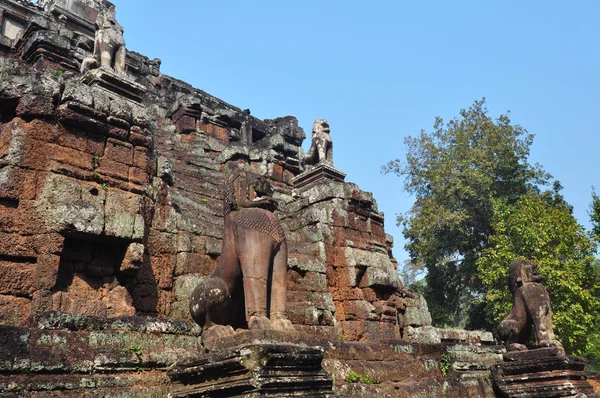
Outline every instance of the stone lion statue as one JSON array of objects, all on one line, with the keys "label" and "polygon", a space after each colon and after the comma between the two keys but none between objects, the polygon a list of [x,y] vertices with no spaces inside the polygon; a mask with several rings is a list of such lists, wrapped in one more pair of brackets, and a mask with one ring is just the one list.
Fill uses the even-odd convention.
[{"label": "stone lion statue", "polygon": [[333,164],[333,151],[332,140],[330,136],[330,128],[327,120],[319,119],[313,123],[312,130],[312,139],[311,146],[304,157],[304,165],[310,168],[322,163],[332,166]]},{"label": "stone lion statue", "polygon": [[[284,232],[277,218],[273,213],[277,206],[271,186],[264,176],[235,170],[231,172],[224,194],[224,234],[221,255],[217,267],[209,277],[203,278],[191,295],[190,310],[193,320],[204,328],[203,339],[206,332],[215,336],[233,334],[233,327],[241,327],[245,321],[249,329],[264,329],[293,330],[293,326],[286,316],[287,274],[287,245]],[[240,303],[245,303],[244,314],[240,317]]]},{"label": "stone lion statue", "polygon": [[83,74],[89,70],[101,67],[110,68],[119,74],[125,74],[125,58],[126,54],[125,43],[123,36],[124,29],[116,20],[114,6],[100,11],[96,20],[96,30],[94,46],[93,57],[84,59],[81,65],[81,73]]},{"label": "stone lion statue", "polygon": [[538,347],[557,347],[562,348],[562,344],[556,339],[553,331],[552,314],[549,294],[541,283],[542,279],[538,274],[537,268],[533,262],[528,260],[515,260],[510,264],[508,274],[508,285],[513,297],[513,306],[510,314],[503,319],[498,328],[498,335],[505,344],[508,351],[527,350],[527,345],[534,330],[536,339]]}]

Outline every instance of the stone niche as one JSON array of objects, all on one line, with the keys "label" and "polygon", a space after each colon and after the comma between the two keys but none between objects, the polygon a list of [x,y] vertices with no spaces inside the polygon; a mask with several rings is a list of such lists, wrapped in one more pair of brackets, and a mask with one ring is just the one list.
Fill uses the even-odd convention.
[{"label": "stone niche", "polygon": [[13,17],[7,14],[0,16],[0,35],[4,36],[9,39],[13,40],[17,39],[24,29],[26,25],[26,22],[19,19]]},{"label": "stone niche", "polygon": [[112,240],[89,240],[66,237],[59,265],[56,284],[51,291],[52,310],[78,314],[108,317],[130,316],[136,313],[131,295],[126,288],[132,275],[127,273],[129,267],[123,267],[128,247],[128,242]]}]

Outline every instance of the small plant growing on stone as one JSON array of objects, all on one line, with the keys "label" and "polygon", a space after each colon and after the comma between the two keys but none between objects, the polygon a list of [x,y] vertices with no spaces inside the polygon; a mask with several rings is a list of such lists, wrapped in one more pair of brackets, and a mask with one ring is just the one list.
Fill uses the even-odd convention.
[{"label": "small plant growing on stone", "polygon": [[126,354],[132,353],[136,355],[137,357],[141,357],[143,348],[141,345],[135,344],[133,344],[121,350],[121,354],[125,355]]},{"label": "small plant growing on stone", "polygon": [[59,78],[63,76],[63,71],[59,70],[58,71],[57,69],[56,74]]},{"label": "small plant growing on stone", "polygon": [[449,356],[445,353],[442,353],[440,357],[440,363],[439,365],[442,376],[445,377],[447,376],[449,368],[450,368],[450,360]]},{"label": "small plant growing on stone", "polygon": [[94,155],[93,154],[91,163],[93,171],[99,167],[99,157],[96,155]]},{"label": "small plant growing on stone", "polygon": [[379,384],[378,380],[371,379],[368,375],[364,375],[356,372],[351,369],[350,369],[345,379],[345,381],[350,383],[354,383],[375,384]]},{"label": "small plant growing on stone", "polygon": [[105,191],[109,190],[108,189],[108,184],[107,182],[103,182],[102,185],[102,189]]}]

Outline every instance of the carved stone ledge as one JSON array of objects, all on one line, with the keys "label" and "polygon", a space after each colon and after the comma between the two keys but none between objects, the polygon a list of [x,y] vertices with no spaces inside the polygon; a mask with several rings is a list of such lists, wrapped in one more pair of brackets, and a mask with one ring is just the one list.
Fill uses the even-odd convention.
[{"label": "carved stone ledge", "polygon": [[146,90],[144,86],[128,79],[125,77],[105,68],[91,69],[80,78],[82,82],[91,86],[96,86],[105,91],[111,96],[118,95],[123,98],[130,100],[138,104],[142,102],[142,97]]},{"label": "carved stone ledge", "polygon": [[322,368],[323,348],[299,343],[275,341],[280,340],[298,341],[301,337],[299,332],[280,332],[268,330],[242,332],[216,342],[214,350],[207,354],[193,354],[175,363],[168,372],[173,385],[170,396],[174,398],[191,397],[280,397],[284,396],[305,397],[334,397],[332,389],[332,380]]},{"label": "carved stone ledge", "polygon": [[529,350],[509,352],[503,355],[503,362],[492,366],[492,378],[499,397],[544,397],[548,398],[555,397],[593,397],[593,388],[586,380],[584,373],[585,362],[581,357],[567,356],[562,348],[541,348]]},{"label": "carved stone ledge", "polygon": [[330,181],[344,182],[346,174],[330,165],[323,163],[317,165],[313,168],[300,174],[293,179],[293,184],[295,188],[300,188],[310,184],[321,180],[325,181],[329,180]]}]

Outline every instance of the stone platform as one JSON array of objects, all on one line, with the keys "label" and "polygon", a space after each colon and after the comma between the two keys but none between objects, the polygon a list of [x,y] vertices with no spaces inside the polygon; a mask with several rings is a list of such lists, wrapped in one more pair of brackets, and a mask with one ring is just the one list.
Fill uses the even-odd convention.
[{"label": "stone platform", "polygon": [[192,354],[174,364],[168,372],[173,385],[170,397],[176,398],[189,397],[326,397],[334,397],[332,390],[332,378],[322,369],[323,347],[300,343],[301,333],[295,332],[260,331],[247,331],[216,340],[213,350],[209,353]]},{"label": "stone platform", "polygon": [[322,163],[309,170],[304,172],[297,176],[293,180],[293,184],[295,188],[300,188],[318,180],[343,182],[345,180],[346,174],[339,170],[327,164]]},{"label": "stone platform", "polygon": [[579,398],[588,397],[595,397],[592,386],[587,382],[584,373],[585,361],[581,357],[567,356],[562,348],[541,348],[530,350],[509,352],[503,355],[503,362],[492,366],[492,379],[499,397],[523,397],[532,398],[575,397]]},{"label": "stone platform", "polygon": [[141,103],[143,94],[146,90],[143,86],[123,76],[117,74],[111,70],[106,68],[97,68],[89,71],[80,78],[82,82],[88,85],[98,87],[113,95],[116,94],[123,98],[130,100],[136,103]]}]

